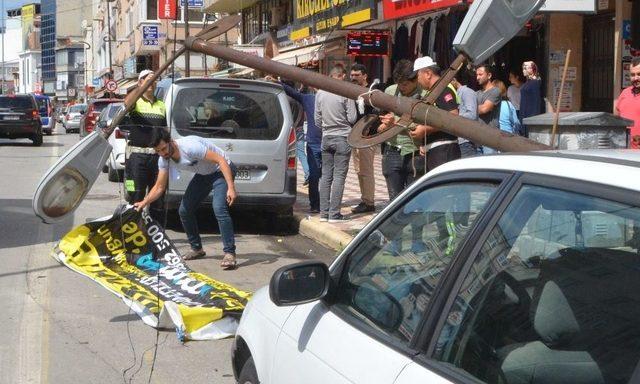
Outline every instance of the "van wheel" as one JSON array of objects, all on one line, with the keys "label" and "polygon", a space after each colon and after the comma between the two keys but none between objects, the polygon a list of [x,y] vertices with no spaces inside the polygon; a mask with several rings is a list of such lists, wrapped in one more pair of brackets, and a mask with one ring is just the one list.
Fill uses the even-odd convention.
[{"label": "van wheel", "polygon": [[238,380],[238,384],[259,384],[258,376],[254,362],[253,357],[250,357],[245,363],[240,373]]},{"label": "van wheel", "polygon": [[40,132],[36,133],[31,139],[33,143],[34,146],[41,146],[43,143],[43,134],[41,130]]}]

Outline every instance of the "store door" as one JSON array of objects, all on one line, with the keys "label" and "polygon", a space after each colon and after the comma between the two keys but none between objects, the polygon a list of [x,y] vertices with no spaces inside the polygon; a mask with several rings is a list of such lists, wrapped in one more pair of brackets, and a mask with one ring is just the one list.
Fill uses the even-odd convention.
[{"label": "store door", "polygon": [[614,13],[606,13],[606,14],[584,17],[583,70],[582,103],[582,111],[599,111],[612,112],[613,100],[614,68]]}]

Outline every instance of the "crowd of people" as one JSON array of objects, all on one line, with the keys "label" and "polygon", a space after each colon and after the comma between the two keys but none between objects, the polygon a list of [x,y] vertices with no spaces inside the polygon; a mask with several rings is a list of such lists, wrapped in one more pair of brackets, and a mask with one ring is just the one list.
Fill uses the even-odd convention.
[{"label": "crowd of people", "polygon": [[[359,108],[355,101],[321,90],[317,91],[309,87],[298,88],[285,80],[280,80],[287,95],[301,104],[305,115],[305,123],[297,128],[298,156],[305,173],[304,185],[309,187],[310,214],[320,214],[320,220],[334,223],[349,220],[350,216],[341,213],[343,195],[350,160],[357,172],[361,196],[361,203],[351,208],[352,215],[375,211],[375,187],[374,156],[376,149],[382,152],[382,175],[386,182],[389,199],[393,199],[415,180],[440,165],[455,159],[494,153],[495,149],[481,146],[466,139],[457,137],[434,127],[407,122],[409,127],[382,144],[380,149],[373,147],[361,149],[352,148],[346,140],[356,122],[366,114],[378,114],[377,133],[395,126],[401,118],[393,113],[375,110],[370,104]],[[479,120],[494,128],[518,135],[528,135],[521,119],[542,113],[544,105],[541,92],[541,79],[535,63],[527,60],[520,68],[511,70],[509,74],[509,86],[499,79],[495,68],[485,64],[461,70],[435,101],[436,107],[471,120]],[[423,56],[413,61],[401,60],[396,63],[392,76],[393,83],[383,89],[386,94],[423,100],[441,77],[441,68],[430,56]],[[355,63],[348,72],[342,64],[332,67],[328,76],[338,80],[348,80],[363,87],[370,87],[370,80],[366,66]],[[274,76],[266,76],[268,81],[278,81]]]}]

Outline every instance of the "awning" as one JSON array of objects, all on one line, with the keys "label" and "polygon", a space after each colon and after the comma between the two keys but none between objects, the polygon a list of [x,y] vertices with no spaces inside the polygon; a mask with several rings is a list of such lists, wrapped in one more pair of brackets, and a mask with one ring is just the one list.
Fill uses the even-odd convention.
[{"label": "awning", "polygon": [[257,3],[258,0],[207,0],[204,2],[203,11],[205,13],[236,13],[240,11]]},{"label": "awning", "polygon": [[125,95],[132,89],[136,86],[137,86],[137,80],[135,79],[122,79],[117,82],[118,87],[116,93],[119,95]]},{"label": "awning", "polygon": [[283,52],[276,56],[271,59],[277,61],[284,64],[293,65],[300,65],[308,62],[314,60],[319,60],[323,58],[324,54],[324,50],[322,49],[322,45],[313,45],[315,46],[310,46]]}]

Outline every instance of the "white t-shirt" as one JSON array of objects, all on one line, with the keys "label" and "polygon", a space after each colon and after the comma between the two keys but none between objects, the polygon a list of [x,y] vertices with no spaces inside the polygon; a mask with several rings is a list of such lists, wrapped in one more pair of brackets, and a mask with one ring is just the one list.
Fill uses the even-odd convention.
[{"label": "white t-shirt", "polygon": [[[227,155],[223,150],[202,137],[196,136],[187,136],[175,140],[180,154],[180,158],[178,162],[173,161],[172,164],[177,169],[204,175],[213,174],[219,170],[219,165],[204,159],[206,154],[207,150],[214,152],[222,156],[230,165],[230,161]],[[169,161],[160,156],[158,163],[158,169],[169,169]]]}]

